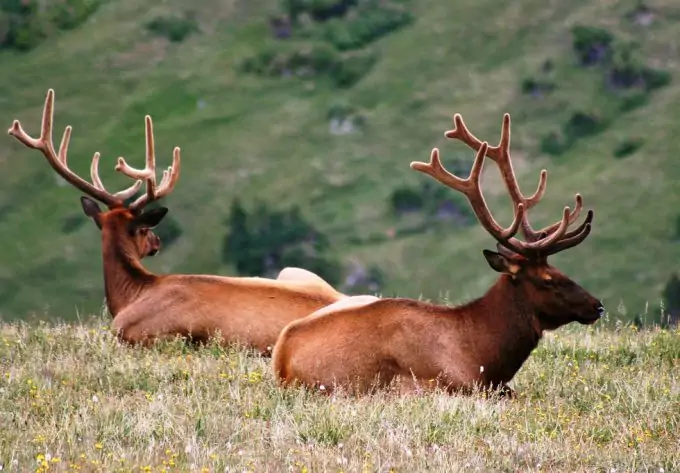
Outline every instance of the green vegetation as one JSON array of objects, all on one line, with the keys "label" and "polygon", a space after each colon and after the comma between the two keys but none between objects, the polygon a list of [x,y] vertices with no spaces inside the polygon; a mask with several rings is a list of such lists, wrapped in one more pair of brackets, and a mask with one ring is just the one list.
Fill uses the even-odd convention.
[{"label": "green vegetation", "polygon": [[623,158],[635,152],[643,146],[644,140],[640,138],[628,138],[616,146],[613,153],[616,158]]},{"label": "green vegetation", "polygon": [[61,30],[71,30],[84,22],[105,0],[49,0],[45,1],[29,0],[0,0],[0,49],[10,48],[25,51],[35,47],[47,38],[55,35]]},{"label": "green vegetation", "polygon": [[153,19],[146,24],[146,28],[151,32],[157,35],[165,37],[171,41],[176,42],[181,42],[190,34],[197,31],[198,29],[196,22],[192,15],[186,15],[182,17],[178,16],[160,16]]},{"label": "green vegetation", "polygon": [[613,34],[607,30],[603,28],[580,25],[576,25],[572,30],[573,38],[573,47],[578,56],[579,62],[583,65],[591,65],[604,62],[611,56],[610,46],[614,39]]},{"label": "green vegetation", "polygon": [[377,59],[373,53],[342,55],[330,45],[323,43],[297,43],[273,43],[267,46],[255,56],[247,58],[242,65],[242,71],[272,77],[282,77],[289,76],[315,78],[321,76],[328,76],[333,84],[338,87],[349,87],[353,85],[371,69]]},{"label": "green vegetation", "polygon": [[285,267],[302,267],[314,272],[334,286],[340,283],[340,264],[328,256],[329,242],[327,237],[312,226],[301,214],[298,206],[284,211],[273,211],[261,202],[250,216],[236,198],[232,205],[228,221],[228,229],[223,246],[223,260],[234,265],[239,275],[250,276],[274,277]]},{"label": "green vegetation", "polygon": [[323,23],[311,22],[304,27],[300,27],[295,33],[301,37],[323,40],[329,43],[340,51],[360,49],[381,38],[413,22],[413,16],[404,4],[386,1],[374,0],[362,0],[355,9],[348,9],[344,16],[333,18]]},{"label": "green vegetation", "polygon": [[[303,1],[287,0],[282,3],[287,16],[287,22],[277,19],[276,40],[269,41],[256,55],[247,58],[242,65],[242,71],[270,77],[312,77],[327,76],[336,87],[345,88],[353,86],[372,69],[378,59],[378,55],[366,46],[375,41],[411,23],[414,18],[403,3],[375,0],[325,0]],[[311,16],[305,23],[299,21],[302,14]]]},{"label": "green vegetation", "polygon": [[387,393],[356,399],[339,394],[333,397],[304,390],[279,388],[273,380],[269,361],[238,349],[213,345],[194,350],[179,342],[163,343],[149,350],[124,347],[116,342],[103,318],[85,324],[28,326],[21,324],[0,324],[0,359],[10,361],[0,366],[0,463],[6,471],[226,471],[367,471],[371,472],[444,471],[660,471],[671,472],[680,470],[680,383],[676,375],[680,356],[680,332],[656,329],[639,331],[633,326],[621,326],[617,331],[568,326],[545,338],[511,383],[519,395],[514,399],[450,396],[438,392],[401,398]]},{"label": "green vegetation", "polygon": [[[578,25],[572,29],[573,48],[577,55],[579,64],[583,66],[603,66],[605,70],[605,95],[609,96],[613,103],[619,103],[618,107],[605,106],[602,110],[573,112],[568,121],[563,124],[561,131],[553,131],[543,137],[541,143],[541,149],[545,154],[560,155],[569,149],[581,138],[598,134],[604,130],[623,113],[646,104],[650,93],[659,88],[666,86],[670,83],[671,76],[668,71],[655,69],[645,65],[639,43],[635,41],[623,42],[607,30],[601,28]],[[554,83],[543,80],[525,79],[522,83],[522,90],[526,93],[534,94],[552,90]],[[635,151],[642,142],[634,143],[630,142],[615,150],[615,157],[623,157]]]},{"label": "green vegetation", "polygon": [[[233,261],[221,258],[231,202],[237,196],[250,215],[260,201],[272,212],[285,212],[297,206],[309,224],[329,239],[325,255],[341,264],[343,282],[356,262],[384,274],[383,294],[436,299],[445,294],[455,303],[481,295],[497,276],[484,262],[480,251],[495,244],[479,225],[432,219],[424,206],[419,212],[393,212],[392,197],[400,189],[419,190],[432,179],[408,168],[412,160],[427,160],[432,147],[439,147],[445,164],[465,176],[473,153],[461,144],[444,140],[453,113],[460,112],[475,135],[496,144],[504,111],[512,114],[512,150],[521,186],[531,193],[543,167],[550,173],[545,200],[530,213],[537,227],[553,222],[578,191],[595,211],[593,233],[581,246],[552,258],[555,265],[603,300],[615,319],[654,318],[667,281],[680,260],[675,221],[680,207],[677,125],[680,121],[680,60],[671,46],[676,40],[680,15],[675,1],[654,0],[643,23],[631,15],[638,3],[631,0],[610,2],[521,0],[503,5],[491,0],[459,2],[437,0],[379,2],[411,20],[379,25],[388,16],[376,15],[369,35],[358,25],[372,16],[356,14],[372,2],[349,2],[345,13],[326,18],[321,5],[314,15],[303,9],[286,37],[277,37],[270,19],[286,16],[285,2],[270,0],[223,2],[195,0],[188,18],[186,2],[122,0],[103,3],[74,28],[52,30],[28,52],[4,47],[0,54],[0,99],[5,129],[18,117],[30,133],[38,132],[42,104],[47,88],[56,89],[55,136],[58,140],[66,124],[74,125],[68,163],[86,177],[93,152],[101,151],[102,178],[109,189],[120,189],[129,182],[112,170],[117,156],[125,156],[132,165],[142,166],[145,113],[154,118],[159,167],[170,165],[172,146],[182,147],[182,175],[173,194],[163,203],[182,230],[166,251],[144,261],[153,271],[238,274]],[[38,152],[27,150],[7,135],[0,143],[0,317],[6,319],[89,313],[100,310],[103,294],[100,239],[96,226],[79,216],[78,192],[59,181]],[[611,36],[603,61],[583,67],[573,34],[577,26],[606,30]],[[508,199],[493,163],[486,163],[484,180],[487,201],[503,224],[510,222]],[[198,31],[176,42],[147,28],[159,18],[192,19]],[[640,138],[645,143],[632,153],[622,142]],[[242,69],[249,60],[267,73],[250,73]],[[552,132],[558,154],[541,145]],[[267,50],[277,52],[265,61],[257,60]],[[288,76],[283,66],[294,64],[296,74]],[[460,196],[442,188],[453,202]]]}]

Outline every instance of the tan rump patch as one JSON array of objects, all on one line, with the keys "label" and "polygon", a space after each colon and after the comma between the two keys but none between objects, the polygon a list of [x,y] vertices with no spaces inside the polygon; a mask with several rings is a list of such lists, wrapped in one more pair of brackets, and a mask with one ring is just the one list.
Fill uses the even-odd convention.
[{"label": "tan rump patch", "polygon": [[367,295],[362,295],[358,296],[350,296],[346,298],[319,309],[308,316],[321,316],[332,312],[336,312],[340,310],[351,308],[356,308],[364,306],[376,301],[380,299],[378,297]]}]

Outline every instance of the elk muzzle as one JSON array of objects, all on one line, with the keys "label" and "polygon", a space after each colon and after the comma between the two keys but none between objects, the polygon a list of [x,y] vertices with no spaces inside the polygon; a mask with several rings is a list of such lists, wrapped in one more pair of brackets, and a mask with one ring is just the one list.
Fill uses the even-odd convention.
[{"label": "elk muzzle", "polygon": [[148,256],[154,256],[159,253],[159,252],[161,248],[161,242],[160,237],[152,233],[151,232],[148,239],[149,249],[147,253]]},{"label": "elk muzzle", "polygon": [[580,324],[589,325],[593,324],[599,320],[604,316],[606,312],[606,308],[604,306],[599,300],[595,300],[592,307],[592,310],[583,313],[577,320]]}]

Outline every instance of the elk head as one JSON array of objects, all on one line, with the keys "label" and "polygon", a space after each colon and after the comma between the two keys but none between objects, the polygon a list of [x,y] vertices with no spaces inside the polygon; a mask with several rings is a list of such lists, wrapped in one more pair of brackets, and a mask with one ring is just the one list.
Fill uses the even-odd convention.
[{"label": "elk head", "polygon": [[[534,230],[528,221],[527,212],[540,201],[545,193],[547,181],[547,170],[542,170],[536,192],[528,198],[521,193],[512,165],[509,151],[510,143],[510,116],[506,112],[504,116],[500,143],[496,146],[489,146],[470,133],[459,114],[454,115],[454,129],[446,132],[445,137],[452,139],[458,139],[477,152],[470,174],[467,179],[462,179],[450,173],[442,166],[438,149],[433,149],[429,163],[413,162],[411,168],[427,174],[447,186],[464,194],[481,224],[497,241],[497,252],[483,250],[484,255],[491,268],[502,274],[505,282],[520,291],[520,297],[528,304],[542,330],[551,330],[574,321],[584,324],[592,324],[602,316],[605,310],[600,301],[556,268],[548,264],[548,256],[578,245],[590,234],[594,213],[590,209],[583,223],[573,230],[567,230],[577,219],[582,209],[583,203],[580,194],[575,194],[576,202],[573,211],[565,206],[561,220],[540,230]],[[480,181],[484,160],[487,156],[496,162],[512,200],[514,209],[514,219],[508,228],[502,228],[493,217],[483,197]],[[521,229],[525,241],[520,240],[514,236]]]},{"label": "elk head", "polygon": [[[136,169],[129,166],[121,156],[114,169],[137,181],[126,189],[112,194],[106,190],[99,176],[99,153],[95,153],[92,159],[90,170],[92,183],[87,182],[69,169],[67,163],[67,154],[71,133],[71,126],[66,127],[58,151],[55,152],[52,136],[54,101],[54,90],[48,89],[43,112],[40,138],[33,138],[24,131],[19,121],[15,120],[8,132],[27,147],[41,151],[50,165],[62,178],[88,196],[81,197],[82,208],[87,216],[91,218],[102,232],[103,239],[113,238],[128,252],[138,258],[155,255],[161,248],[160,238],[152,232],[169,210],[163,207],[157,208],[144,212],[144,208],[153,201],[157,201],[171,192],[179,177],[180,165],[180,150],[177,146],[173,152],[173,163],[164,173],[160,185],[156,186],[155,156],[152,121],[148,114],[145,118],[146,130],[146,165],[144,169]],[[128,205],[125,203],[141,189],[142,182],[146,182],[146,192]],[[108,210],[102,211],[96,201],[106,204]]]}]

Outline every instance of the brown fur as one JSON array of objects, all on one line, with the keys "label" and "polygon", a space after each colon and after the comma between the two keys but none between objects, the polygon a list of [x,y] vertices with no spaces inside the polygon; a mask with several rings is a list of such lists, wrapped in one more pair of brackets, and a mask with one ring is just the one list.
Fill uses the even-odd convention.
[{"label": "brown fur", "polygon": [[[126,190],[113,194],[105,190],[98,175],[98,153],[94,156],[91,170],[92,184],[68,170],[66,156],[71,130],[68,126],[57,154],[52,141],[52,123],[54,92],[50,89],[45,102],[41,134],[36,140],[27,134],[16,120],[8,132],[27,146],[41,151],[53,169],[79,190],[107,205],[110,210],[102,211],[95,201],[87,197],[81,197],[82,208],[101,230],[106,301],[119,337],[126,342],[147,345],[159,339],[186,335],[199,342],[219,334],[224,342],[237,342],[254,348],[265,354],[269,353],[283,327],[290,322],[346,297],[314,273],[298,268],[284,268],[276,280],[261,278],[237,278],[206,275],[155,275],[143,267],[141,258],[155,255],[160,249],[160,239],[152,231],[168,211],[162,207],[142,212],[147,204],[168,194],[178,180],[180,161],[179,148],[175,148],[173,164],[164,174],[162,182],[156,187],[154,144],[151,118],[146,116],[147,157],[145,169],[140,170],[129,167],[122,157],[115,169],[138,181]],[[123,202],[135,195],[143,181],[147,184],[146,192],[126,207]]]},{"label": "brown fur", "polygon": [[277,280],[262,278],[237,278],[207,275],[154,275],[142,266],[140,259],[152,249],[158,250],[157,237],[146,228],[130,236],[126,229],[135,217],[126,209],[117,209],[100,214],[104,268],[105,291],[109,310],[113,317],[113,326],[119,333],[120,338],[126,342],[148,344],[160,338],[172,337],[176,335],[189,336],[196,341],[204,341],[219,333],[225,342],[238,342],[255,348],[263,353],[269,353],[283,327],[290,322],[344,297],[322,279],[312,273],[294,268],[285,268]]},{"label": "brown fur", "polygon": [[[361,393],[368,391],[376,377],[382,387],[396,381],[406,393],[414,388],[414,379],[424,388],[436,385],[431,380],[452,391],[471,388],[475,383],[492,388],[502,387],[510,381],[536,346],[545,330],[551,330],[572,321],[588,324],[599,320],[600,302],[556,269],[546,264],[532,264],[517,257],[516,262],[521,268],[516,275],[504,274],[483,297],[459,307],[448,307],[402,298],[386,298],[355,307],[335,309],[331,306],[288,325],[281,334],[273,352],[273,368],[283,385],[296,381],[312,386],[324,385],[329,392],[336,383],[346,389]],[[544,279],[547,274],[551,277],[550,282]]]},{"label": "brown fur", "polygon": [[[595,323],[605,311],[600,301],[547,262],[547,256],[579,244],[589,233],[594,212],[589,211],[586,223],[567,233],[567,227],[575,221],[581,208],[580,195],[574,211],[564,210],[562,220],[537,232],[528,223],[526,212],[542,198],[548,173],[542,172],[538,191],[530,198],[524,197],[519,190],[509,159],[509,115],[505,116],[501,145],[492,149],[472,136],[457,114],[456,129],[446,135],[460,139],[478,152],[469,179],[461,179],[449,173],[441,165],[437,150],[433,151],[430,164],[412,163],[413,168],[431,175],[441,182],[464,193],[481,223],[497,241],[498,252],[484,250],[484,255],[490,267],[502,275],[483,297],[455,308],[408,299],[394,298],[352,303],[349,299],[321,309],[308,317],[294,321],[284,329],[273,350],[273,370],[282,385],[300,384],[322,388],[328,393],[337,387],[360,394],[393,384],[403,392],[440,386],[450,391],[470,392],[475,386],[511,394],[507,385],[537,345],[545,330],[552,330],[574,321],[584,324]],[[484,201],[479,183],[486,152],[499,166],[515,206],[515,219],[508,229],[501,228],[494,219]],[[513,236],[520,228],[527,241],[521,241]]]}]

